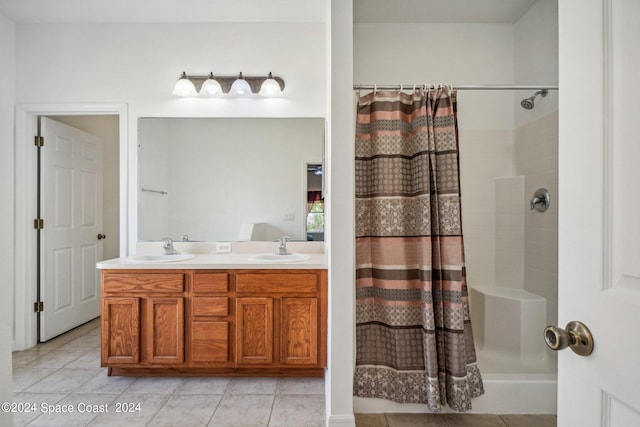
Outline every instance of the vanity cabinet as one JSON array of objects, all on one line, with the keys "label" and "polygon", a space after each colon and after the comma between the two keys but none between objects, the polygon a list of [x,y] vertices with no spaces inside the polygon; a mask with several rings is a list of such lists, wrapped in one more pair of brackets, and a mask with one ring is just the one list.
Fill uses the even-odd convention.
[{"label": "vanity cabinet", "polygon": [[237,275],[237,327],[236,331],[237,351],[236,359],[238,366],[249,365],[300,366],[318,367],[323,365],[319,328],[324,324],[318,308],[323,298],[320,293],[322,275],[306,272],[287,271],[281,272],[241,273]]},{"label": "vanity cabinet", "polygon": [[103,273],[102,282],[102,317],[101,358],[103,366],[136,364],[145,365],[176,365],[184,362],[184,275],[180,273],[132,273]]},{"label": "vanity cabinet", "polygon": [[233,367],[231,333],[233,326],[233,316],[229,302],[233,297],[230,289],[228,272],[200,273],[189,274],[190,282],[188,297],[188,330],[187,335],[188,365],[192,367]]},{"label": "vanity cabinet", "polygon": [[101,354],[102,366],[109,367],[109,373],[140,375],[245,375],[249,374],[280,375],[321,375],[326,364],[326,329],[327,295],[326,270],[286,270],[274,269],[252,270],[125,270],[102,270],[102,341]]}]

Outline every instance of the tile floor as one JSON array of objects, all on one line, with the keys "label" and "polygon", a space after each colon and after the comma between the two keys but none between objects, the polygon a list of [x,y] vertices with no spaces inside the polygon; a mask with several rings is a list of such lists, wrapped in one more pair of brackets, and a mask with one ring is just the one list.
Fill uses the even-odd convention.
[{"label": "tile floor", "polygon": [[[324,382],[323,378],[232,378],[220,377],[154,378],[108,377],[105,368],[100,368],[100,326],[98,320],[94,320],[48,342],[26,351],[13,353],[14,403],[20,404],[25,412],[13,414],[15,426],[154,426],[196,426],[237,427],[279,426],[286,427],[323,426],[325,413]],[[73,408],[74,413],[54,413],[68,407]],[[131,412],[116,412],[117,408]]]},{"label": "tile floor", "polygon": [[[108,377],[104,368],[100,368],[100,323],[96,319],[46,343],[41,344],[30,350],[13,353],[14,404],[28,404],[22,413],[14,413],[14,426],[154,426],[276,427],[319,427],[324,425],[324,381],[320,378],[227,378],[220,377],[194,378],[154,378]],[[410,414],[356,414],[356,427],[556,427],[556,416],[550,415]],[[74,413],[53,413],[67,407],[74,408]],[[115,412],[119,408],[131,412]]]}]

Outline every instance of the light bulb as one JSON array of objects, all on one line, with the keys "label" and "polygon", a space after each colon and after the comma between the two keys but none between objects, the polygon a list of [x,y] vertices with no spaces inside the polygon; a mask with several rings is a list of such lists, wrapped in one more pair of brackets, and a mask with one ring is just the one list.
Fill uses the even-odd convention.
[{"label": "light bulb", "polygon": [[248,96],[252,94],[251,88],[247,81],[246,81],[243,76],[240,72],[238,79],[235,80],[232,85],[229,92],[230,95],[239,97]]},{"label": "light bulb", "polygon": [[200,94],[202,95],[211,97],[223,95],[223,91],[221,86],[219,82],[215,79],[212,73],[210,73],[208,78],[203,84],[200,90]]},{"label": "light bulb", "polygon": [[187,77],[185,72],[183,72],[180,78],[176,83],[174,87],[173,94],[177,96],[181,96],[185,97],[198,95],[194,85]]},{"label": "light bulb", "polygon": [[271,72],[270,72],[267,79],[262,83],[261,88],[259,92],[260,95],[266,97],[277,97],[282,96],[282,91],[279,84],[273,77]]}]

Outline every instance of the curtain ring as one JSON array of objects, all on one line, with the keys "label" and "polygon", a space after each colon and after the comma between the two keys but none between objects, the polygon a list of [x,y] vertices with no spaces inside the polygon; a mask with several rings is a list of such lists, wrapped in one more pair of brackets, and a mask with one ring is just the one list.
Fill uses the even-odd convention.
[{"label": "curtain ring", "polygon": [[404,91],[403,90],[403,84],[400,84],[400,92]]},{"label": "curtain ring", "polygon": [[416,90],[416,84],[414,84],[413,87],[413,91],[415,94]]},{"label": "curtain ring", "polygon": [[378,93],[377,92],[377,84],[374,84],[374,94]]}]

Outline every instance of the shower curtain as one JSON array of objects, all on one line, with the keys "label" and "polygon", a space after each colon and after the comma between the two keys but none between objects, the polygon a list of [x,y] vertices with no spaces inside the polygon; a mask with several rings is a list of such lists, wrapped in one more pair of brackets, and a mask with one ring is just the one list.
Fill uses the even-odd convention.
[{"label": "shower curtain", "polygon": [[427,403],[430,410],[436,412],[445,404],[458,411],[471,410],[471,399],[484,393],[481,376],[477,366],[468,305],[461,218],[456,102],[456,92],[447,87],[405,93],[401,91],[371,93],[358,99],[355,149],[356,213],[356,360],[354,383],[354,396],[386,399],[403,403]]}]

